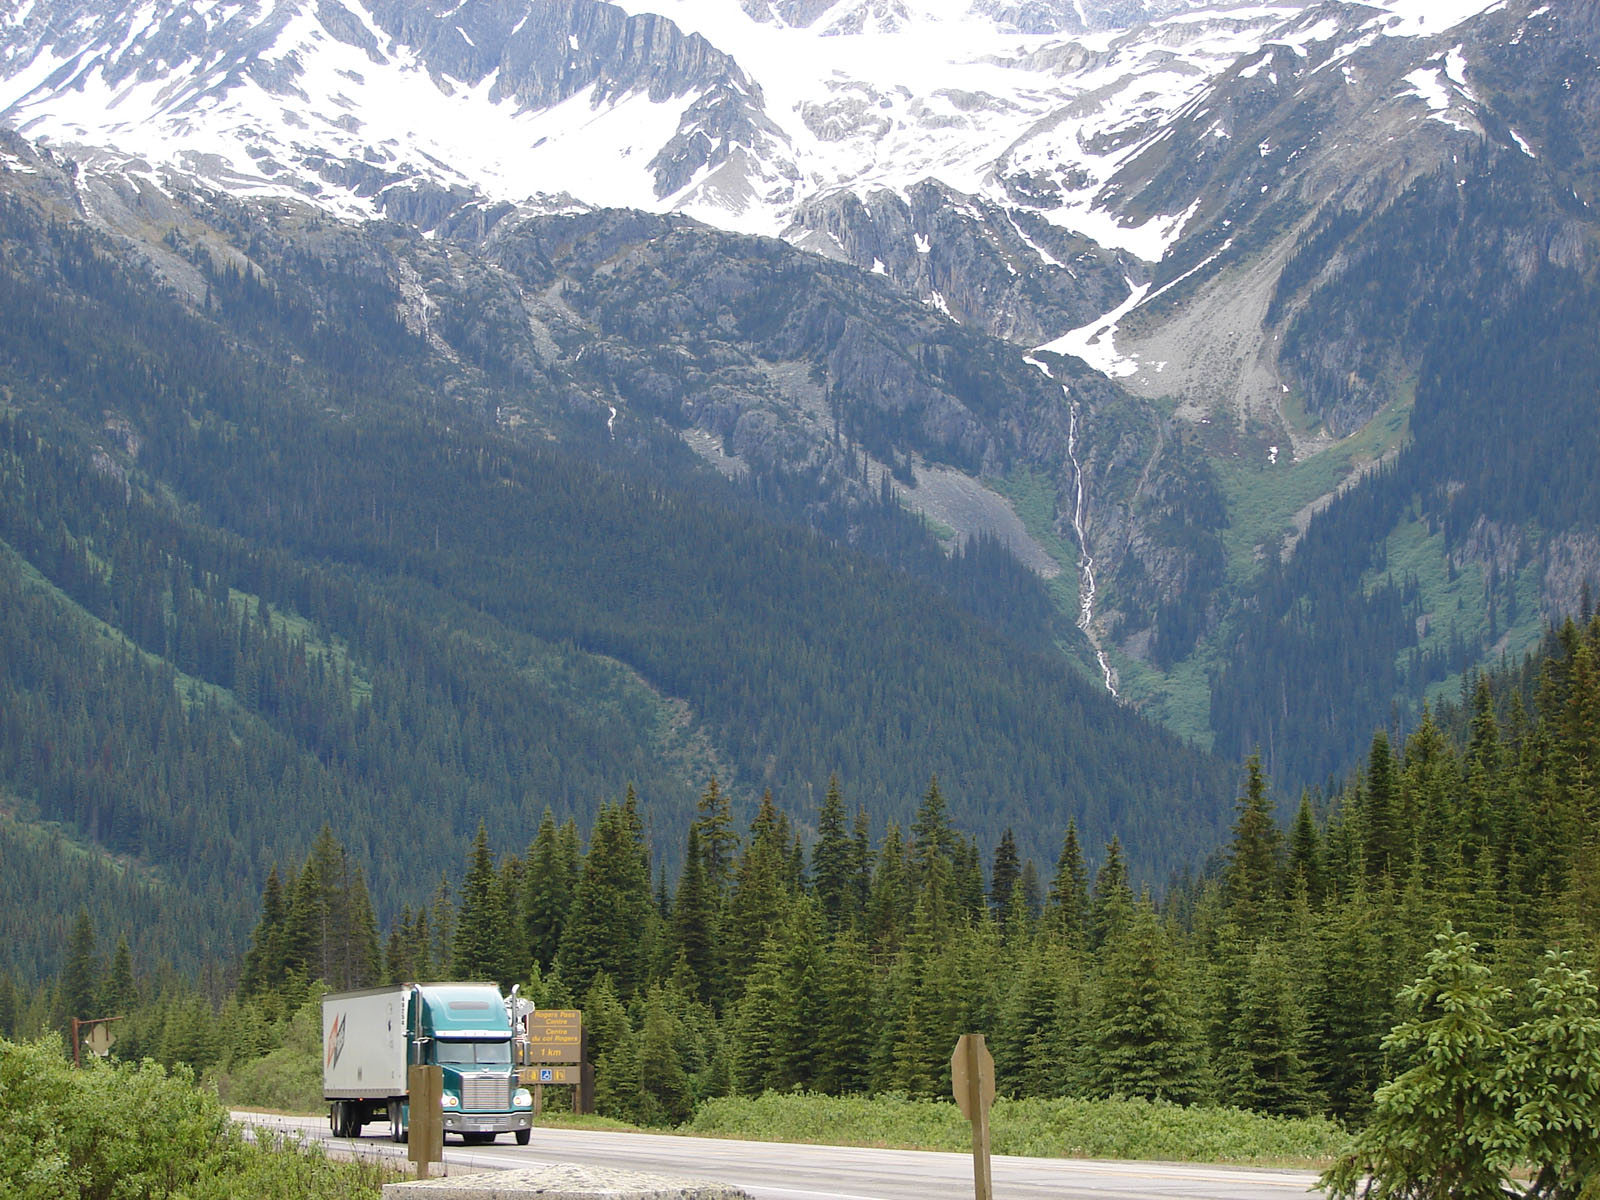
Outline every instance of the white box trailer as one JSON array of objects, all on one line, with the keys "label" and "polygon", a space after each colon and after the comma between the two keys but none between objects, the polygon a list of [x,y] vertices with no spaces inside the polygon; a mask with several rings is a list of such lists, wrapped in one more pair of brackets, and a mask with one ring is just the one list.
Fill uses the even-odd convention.
[{"label": "white box trailer", "polygon": [[368,1121],[389,1120],[393,1140],[405,1140],[409,1116],[408,1071],[411,1065],[439,1065],[442,1073],[442,1125],[445,1132],[459,1134],[465,1142],[489,1142],[500,1132],[513,1132],[521,1145],[530,1140],[532,1096],[518,1081],[512,1053],[513,1031],[507,1003],[493,983],[409,983],[395,986],[329,994],[323,997],[323,1093],[330,1106],[330,1126],[335,1136],[356,1137]]},{"label": "white box trailer", "polygon": [[367,1097],[404,1095],[407,1091],[408,1041],[406,1030],[406,1008],[409,985],[326,995],[323,1000],[324,1093],[325,1099],[355,1099]]}]

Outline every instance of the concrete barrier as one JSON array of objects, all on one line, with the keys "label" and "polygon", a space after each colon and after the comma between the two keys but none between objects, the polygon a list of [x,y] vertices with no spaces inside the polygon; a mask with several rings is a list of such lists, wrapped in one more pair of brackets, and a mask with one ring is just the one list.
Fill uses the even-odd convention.
[{"label": "concrete barrier", "polygon": [[526,1200],[535,1196],[540,1200],[751,1200],[747,1192],[724,1184],[623,1170],[564,1164],[556,1164],[524,1169],[455,1175],[445,1178],[413,1181],[383,1185],[383,1200]]}]

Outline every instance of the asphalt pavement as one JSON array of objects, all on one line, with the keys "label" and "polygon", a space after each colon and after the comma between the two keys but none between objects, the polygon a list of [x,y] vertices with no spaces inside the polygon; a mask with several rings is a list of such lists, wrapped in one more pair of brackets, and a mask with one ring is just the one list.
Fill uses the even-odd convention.
[{"label": "asphalt pavement", "polygon": [[[973,1195],[972,1158],[966,1154],[756,1142],[655,1134],[536,1128],[530,1146],[517,1147],[507,1135],[492,1146],[465,1146],[447,1140],[444,1154],[450,1173],[532,1167],[544,1163],[575,1163],[715,1181],[741,1187],[757,1200],[965,1200]],[[1316,1173],[1305,1171],[1166,1163],[993,1156],[992,1162],[993,1200],[1287,1200],[1316,1193]],[[387,1123],[371,1124],[361,1139],[332,1139],[326,1119],[236,1112],[241,1123],[323,1141],[345,1153],[404,1156],[406,1147],[389,1142]]]}]

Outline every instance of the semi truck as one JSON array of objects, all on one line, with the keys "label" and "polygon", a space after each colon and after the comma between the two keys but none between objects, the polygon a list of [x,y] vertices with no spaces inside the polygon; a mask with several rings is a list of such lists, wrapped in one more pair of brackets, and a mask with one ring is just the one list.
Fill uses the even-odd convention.
[{"label": "semi truck", "polygon": [[326,994],[323,999],[323,1093],[330,1106],[330,1128],[336,1137],[357,1137],[367,1122],[388,1120],[393,1141],[405,1141],[409,1124],[408,1067],[415,1065],[439,1065],[442,1077],[442,1127],[469,1143],[488,1143],[501,1133],[513,1133],[519,1145],[529,1143],[532,1125],[532,1094],[520,1084],[513,1061],[512,1012],[517,1003],[515,993],[508,1002],[493,983],[408,983],[396,986]]}]

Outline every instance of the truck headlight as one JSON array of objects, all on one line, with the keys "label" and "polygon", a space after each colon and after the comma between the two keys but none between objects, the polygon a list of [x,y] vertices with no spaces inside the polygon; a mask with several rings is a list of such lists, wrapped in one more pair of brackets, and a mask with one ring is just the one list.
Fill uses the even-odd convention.
[{"label": "truck headlight", "polygon": [[525,1088],[518,1088],[513,1095],[513,1105],[517,1108],[530,1108],[532,1105],[532,1094]]},{"label": "truck headlight", "polygon": [[447,1094],[443,1094],[441,1101],[441,1106],[446,1109],[460,1108],[460,1100],[458,1096]]}]

